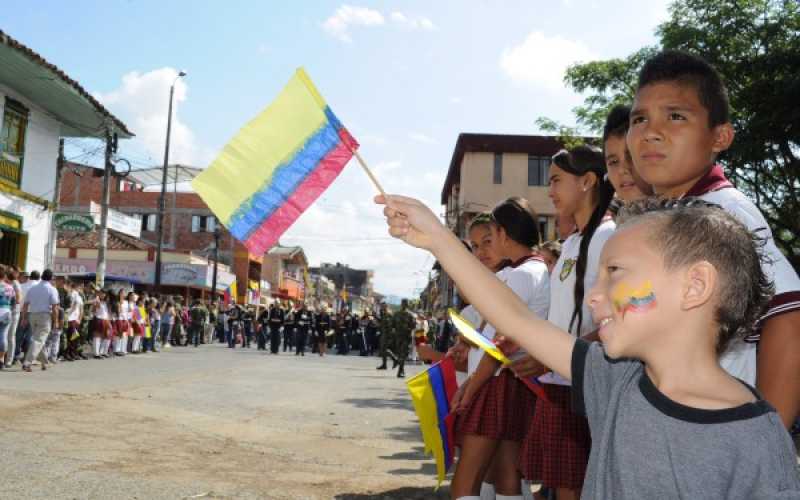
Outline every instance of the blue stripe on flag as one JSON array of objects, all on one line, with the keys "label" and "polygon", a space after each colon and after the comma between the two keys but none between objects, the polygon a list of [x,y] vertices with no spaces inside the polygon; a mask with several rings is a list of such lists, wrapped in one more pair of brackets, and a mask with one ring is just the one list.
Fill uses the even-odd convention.
[{"label": "blue stripe on flag", "polygon": [[448,434],[446,426],[445,419],[448,413],[449,403],[441,369],[438,364],[433,366],[428,370],[428,374],[433,393],[436,401],[439,431],[441,435],[444,450],[445,464],[446,469],[452,462],[452,458],[450,455],[450,449],[448,439]]},{"label": "blue stripe on flag", "polygon": [[338,131],[342,125],[327,106],[324,112],[329,121],[315,132],[295,155],[286,163],[277,167],[273,175],[261,189],[252,195],[231,217],[228,229],[234,237],[241,241],[246,240],[254,230],[278,208],[282,205],[327,154],[339,144],[340,138]]}]

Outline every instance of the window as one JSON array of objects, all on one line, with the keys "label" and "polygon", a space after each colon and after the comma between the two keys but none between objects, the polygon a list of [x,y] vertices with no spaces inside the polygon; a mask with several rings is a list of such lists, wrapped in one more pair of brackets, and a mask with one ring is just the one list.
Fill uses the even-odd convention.
[{"label": "window", "polygon": [[493,184],[502,184],[502,153],[495,153],[494,156],[493,179]]},{"label": "window", "polygon": [[194,233],[199,232],[214,232],[216,225],[216,220],[214,216],[196,215],[192,215],[192,227],[191,231]]},{"label": "window", "polygon": [[538,221],[540,237],[540,243],[549,240],[548,225],[549,218],[545,216],[539,216]]},{"label": "window", "polygon": [[19,187],[21,180],[21,171],[23,163],[25,140],[29,112],[27,108],[20,103],[10,98],[6,98],[3,116],[2,127],[0,131],[0,178],[9,182]]},{"label": "window", "polygon": [[134,214],[134,217],[140,219],[141,223],[141,231],[146,232],[144,231],[155,232],[157,229],[157,214],[150,213],[152,214]]},{"label": "window", "polygon": [[528,155],[528,186],[547,186],[549,182],[549,168],[551,161],[551,159],[547,157],[541,157],[533,155]]}]

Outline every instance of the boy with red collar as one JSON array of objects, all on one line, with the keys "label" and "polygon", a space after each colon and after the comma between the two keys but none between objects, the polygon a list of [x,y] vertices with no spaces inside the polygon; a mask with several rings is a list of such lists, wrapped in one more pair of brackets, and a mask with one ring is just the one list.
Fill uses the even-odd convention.
[{"label": "boy with red collar", "polygon": [[778,411],[787,428],[800,412],[800,334],[800,278],[775,244],[772,233],[759,209],[726,179],[720,165],[716,163],[717,156],[730,147],[735,134],[730,120],[727,92],[720,76],[713,67],[699,57],[676,51],[665,51],[648,60],[639,76],[638,88],[631,113],[627,143],[637,172],[654,190],[657,195],[666,198],[698,197],[721,206],[764,239],[765,273],[775,284],[776,293],[760,322],[761,332],[735,344],[722,356],[721,363],[730,373],[750,383],[755,382],[764,396]]}]

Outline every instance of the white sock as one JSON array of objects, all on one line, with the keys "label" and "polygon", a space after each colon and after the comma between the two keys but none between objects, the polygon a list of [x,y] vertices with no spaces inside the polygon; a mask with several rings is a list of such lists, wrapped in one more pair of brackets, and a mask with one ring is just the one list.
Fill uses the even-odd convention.
[{"label": "white sock", "polygon": [[104,354],[108,354],[110,345],[110,340],[108,339],[103,339],[101,343],[101,352]]},{"label": "white sock", "polygon": [[532,491],[531,483],[528,481],[523,479],[521,482],[521,486],[522,496],[524,500],[534,500],[534,497]]},{"label": "white sock", "polygon": [[497,494],[496,497],[497,500],[523,500],[523,496],[521,495],[503,495]]},{"label": "white sock", "polygon": [[480,500],[495,500],[496,494],[493,483],[482,482],[481,486],[480,495]]},{"label": "white sock", "polygon": [[94,337],[93,340],[93,355],[95,356],[99,356],[100,354],[101,343],[101,339],[98,337]]}]

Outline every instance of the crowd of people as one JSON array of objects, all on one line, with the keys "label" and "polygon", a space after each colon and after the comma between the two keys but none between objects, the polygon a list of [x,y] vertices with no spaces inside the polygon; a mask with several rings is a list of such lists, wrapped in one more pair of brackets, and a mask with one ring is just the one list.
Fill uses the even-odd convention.
[{"label": "crowd of people", "polygon": [[449,326],[427,320],[421,313],[411,313],[406,300],[394,313],[383,303],[377,312],[351,313],[345,308],[334,314],[322,306],[317,312],[300,301],[293,306],[276,301],[264,309],[255,306],[195,300],[185,304],[182,297],[151,295],[146,291],[138,293],[128,289],[98,289],[93,283],[75,282],[63,276],[54,276],[51,270],[26,272],[0,265],[0,362],[0,371],[19,364],[24,371],[31,371],[35,362],[44,370],[61,361],[110,358],[161,350],[175,346],[197,346],[217,341],[231,348],[250,348],[254,343],[257,348],[275,354],[288,351],[304,357],[307,351],[323,356],[330,351],[344,356],[356,352],[361,356],[381,355],[383,362],[379,369],[386,369],[386,358],[391,357],[398,368],[398,376],[403,378],[406,359],[417,360],[415,336],[434,339],[449,331]]},{"label": "crowd of people", "polygon": [[549,194],[560,218],[575,223],[560,245],[540,245],[538,217],[524,198],[510,197],[470,222],[468,248],[419,200],[397,195],[379,196],[391,235],[431,252],[456,285],[466,305],[462,314],[506,353],[512,364],[503,366],[461,336],[448,354],[467,375],[450,404],[458,456],[450,489],[454,500],[517,499],[530,494],[529,482],[542,485],[537,498],[577,499],[644,498],[800,498],[798,459],[788,430],[800,412],[800,278],[777,246],[760,209],[727,180],[717,159],[734,141],[726,89],[717,71],[698,56],[678,51],[664,51],[644,62],[632,106],[617,105],[607,117],[601,147],[580,144],[553,155],[549,172]]}]

